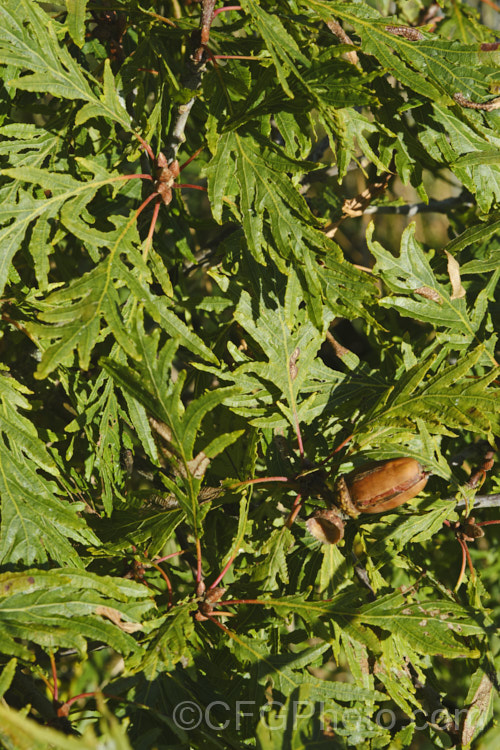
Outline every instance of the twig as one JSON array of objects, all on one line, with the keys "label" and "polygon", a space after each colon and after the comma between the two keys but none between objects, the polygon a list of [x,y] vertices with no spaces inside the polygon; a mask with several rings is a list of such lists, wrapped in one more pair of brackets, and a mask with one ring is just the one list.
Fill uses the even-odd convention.
[{"label": "twig", "polygon": [[[205,71],[205,52],[209,39],[210,27],[214,17],[215,0],[203,0],[202,5],[199,36],[186,64],[186,69],[181,81],[184,88],[195,91],[200,88],[203,75]],[[165,147],[165,151],[169,162],[174,160],[181,145],[185,140],[185,129],[192,108],[197,98],[195,94],[187,103],[179,105],[177,113],[173,118],[173,125]]]},{"label": "twig", "polygon": [[500,11],[500,6],[492,1],[493,0],[481,0],[481,1],[490,7],[498,11]]},{"label": "twig", "polygon": [[332,332],[326,330],[325,337],[332,347],[336,356],[340,359],[347,354],[351,353],[349,349],[340,344],[331,333]]},{"label": "twig", "polygon": [[461,195],[441,200],[432,199],[427,203],[420,203],[395,206],[385,205],[376,206],[368,205],[369,200],[384,189],[382,183],[376,183],[355,198],[344,202],[342,217],[325,228],[325,232],[328,237],[334,237],[341,223],[348,218],[355,218],[362,215],[383,214],[397,214],[411,217],[421,213],[446,213],[456,207],[475,207],[475,202]]},{"label": "twig", "polygon": [[201,45],[202,49],[199,48],[195,54],[195,61],[200,62],[203,56],[206,47],[209,41],[210,29],[214,16],[215,4],[216,0],[202,0],[201,23]]},{"label": "twig", "polygon": [[[312,184],[318,182],[325,182],[331,178],[338,178],[339,171],[337,165],[314,170],[306,174],[302,179],[300,189],[300,194],[304,195],[310,189]],[[327,138],[314,145],[307,157],[307,161],[313,161],[317,162],[322,156],[329,146],[329,140]],[[347,167],[347,172],[354,171],[360,169],[364,170],[370,163],[366,157],[362,157],[357,161],[352,161]],[[326,139],[326,145],[323,143]]]},{"label": "twig", "polygon": [[332,238],[336,233],[341,223],[347,218],[352,218],[360,216],[367,212],[367,209],[372,200],[384,192],[387,188],[391,177],[391,173],[385,173],[378,182],[370,183],[367,188],[354,198],[345,200],[342,209],[342,216],[335,222],[327,226],[324,231],[327,237]]},{"label": "twig", "polygon": [[[352,41],[350,38],[337,21],[332,19],[332,20],[325,22],[330,31],[344,44],[354,46]],[[346,52],[345,57],[348,61],[357,66],[359,66],[359,60],[356,50],[351,50],[353,51]]]},{"label": "twig", "polygon": [[[450,210],[457,207],[471,208],[477,205],[468,191],[462,191],[459,195],[440,200],[430,199],[428,203],[421,202],[412,204],[400,205],[369,205],[364,209],[363,214],[395,214],[411,216],[423,213],[446,213]],[[325,182],[330,179],[338,177],[338,166],[331,166],[311,171],[305,175],[302,181],[300,189],[301,194],[307,193],[313,183],[320,182]],[[368,160],[364,159],[359,163],[349,164],[348,171],[359,169],[368,166]],[[309,156],[308,160],[316,160]]]},{"label": "twig", "polygon": [[451,209],[460,206],[466,208],[475,206],[474,201],[463,196],[464,195],[461,195],[441,200],[436,200],[432,199],[427,203],[419,203],[396,206],[383,205],[377,206],[369,206],[362,212],[365,214],[395,214],[406,215],[410,217],[420,213],[446,213]]},{"label": "twig", "polygon": [[[487,495],[476,495],[474,499],[472,504],[474,510],[485,508],[493,508],[500,507],[500,493],[495,494]],[[465,500],[460,500],[455,506],[456,509],[466,508],[468,504],[467,504]],[[454,498],[445,499],[451,502]]]},{"label": "twig", "polygon": [[[184,133],[188,118],[195,101],[196,97],[194,96],[185,104],[179,106],[177,116],[174,121],[174,125],[170,136],[166,146],[166,150],[169,162],[175,159],[180,146],[185,140]],[[200,73],[200,80],[196,88],[198,88],[201,83],[201,71]]]}]

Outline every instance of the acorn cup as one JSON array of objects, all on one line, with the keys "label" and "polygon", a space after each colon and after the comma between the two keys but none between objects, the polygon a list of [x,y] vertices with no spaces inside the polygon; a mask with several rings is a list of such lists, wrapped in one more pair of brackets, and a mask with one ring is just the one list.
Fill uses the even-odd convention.
[{"label": "acorn cup", "polygon": [[308,530],[315,538],[324,543],[331,544],[336,544],[341,541],[344,535],[344,523],[336,511],[331,508],[326,510],[317,510],[306,522],[306,526]]}]

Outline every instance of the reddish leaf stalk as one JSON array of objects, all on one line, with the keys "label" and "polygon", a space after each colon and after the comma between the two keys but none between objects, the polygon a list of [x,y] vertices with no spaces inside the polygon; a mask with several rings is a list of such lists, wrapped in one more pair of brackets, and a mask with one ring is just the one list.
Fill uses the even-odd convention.
[{"label": "reddish leaf stalk", "polygon": [[[147,237],[143,252],[143,259],[146,259],[152,242],[152,239],[159,211],[160,202],[158,199],[154,208],[153,215]],[[137,210],[135,214],[135,218],[136,222],[141,213],[152,200],[159,197],[159,193],[155,191],[148,196]]]},{"label": "reddish leaf stalk", "polygon": [[249,60],[258,60],[262,59],[258,56],[254,56],[232,55],[211,55],[212,59],[216,60],[221,59],[228,59]]},{"label": "reddish leaf stalk", "polygon": [[143,259],[145,260],[149,252],[152,242],[153,235],[159,212],[160,206],[160,201],[158,200],[155,204],[148,234],[145,244],[143,252]]},{"label": "reddish leaf stalk", "polygon": [[12,325],[25,335],[36,345],[38,344],[35,338],[22,324],[15,320],[5,313],[1,313],[1,319]]},{"label": "reddish leaf stalk", "polygon": [[298,494],[294,502],[292,511],[291,511],[285,524],[286,528],[291,528],[294,522],[302,507],[302,495]]},{"label": "reddish leaf stalk", "polygon": [[295,407],[293,410],[294,414],[295,430],[297,438],[298,446],[301,459],[305,458],[304,457],[304,448],[301,433],[299,421],[297,413]]},{"label": "reddish leaf stalk", "polygon": [[158,571],[165,581],[167,587],[168,593],[168,603],[167,607],[170,609],[173,603],[173,592],[171,582],[168,576],[164,570],[155,562],[149,563]]},{"label": "reddish leaf stalk", "polygon": [[154,198],[158,197],[158,192],[154,192],[146,198],[141,205],[136,211],[135,215],[135,219],[139,218],[138,217],[146,207]]},{"label": "reddish leaf stalk", "polygon": [[192,161],[204,150],[204,146],[201,146],[180,166],[179,170],[180,172]]},{"label": "reddish leaf stalk", "polygon": [[495,10],[500,11],[500,6],[492,1],[493,0],[480,0],[484,3]]},{"label": "reddish leaf stalk", "polygon": [[143,139],[141,135],[137,133],[134,133],[135,136],[139,141],[151,160],[151,161],[155,162],[155,157],[151,147],[148,142],[144,139]]},{"label": "reddish leaf stalk", "polygon": [[241,11],[242,9],[243,8],[239,5],[235,5],[233,6],[226,6],[216,9],[213,14],[214,18],[219,14],[224,12],[233,11]]},{"label": "reddish leaf stalk", "polygon": [[466,544],[462,540],[458,540],[462,550],[462,563],[461,568],[457,582],[455,588],[456,592],[459,588],[464,578],[466,563]]},{"label": "reddish leaf stalk", "polygon": [[289,477],[283,476],[274,476],[272,477],[264,477],[247,480],[237,483],[231,486],[236,488],[240,487],[269,482],[280,482],[284,483],[289,482]]},{"label": "reddish leaf stalk", "polygon": [[221,623],[216,620],[213,616],[213,613],[207,615],[207,619],[211,621],[212,622],[224,632],[231,637],[233,635],[229,629]]},{"label": "reddish leaf stalk", "polygon": [[470,554],[466,541],[463,542],[465,552],[470,570],[472,580],[475,580],[476,576],[475,571]]},{"label": "reddish leaf stalk", "polygon": [[172,189],[187,188],[195,189],[207,192],[207,187],[191,184],[182,184],[176,183],[171,186]]},{"label": "reddish leaf stalk", "polygon": [[458,538],[459,543],[462,549],[462,563],[460,572],[455,589],[455,593],[459,589],[463,581],[464,576],[465,572],[466,563],[467,561],[469,567],[471,576],[471,580],[475,580],[476,576],[473,563],[470,554],[467,544],[464,540]]},{"label": "reddish leaf stalk", "polygon": [[196,583],[199,584],[202,582],[203,575],[202,572],[202,559],[201,546],[201,542],[199,538],[197,538],[196,541],[197,568],[196,579]]},{"label": "reddish leaf stalk", "polygon": [[94,697],[100,693],[104,698],[118,701],[122,703],[145,709],[149,707],[142,703],[125,698],[125,697],[109,693],[101,692],[98,690],[92,692],[82,693],[71,698],[63,704],[60,707],[57,712],[58,716],[68,716],[70,706],[75,702],[81,699]]},{"label": "reddish leaf stalk", "polygon": [[238,553],[236,550],[231,556],[219,575],[218,576],[213,583],[209,586],[209,590],[214,589],[220,582],[233,563]]},{"label": "reddish leaf stalk", "polygon": [[169,554],[162,557],[154,561],[158,564],[163,562],[176,556],[179,556],[185,553],[185,550],[181,550]]},{"label": "reddish leaf stalk", "polygon": [[[90,697],[94,697],[98,691],[88,692],[79,694],[69,699],[58,709],[57,714],[60,717],[67,717],[69,713],[69,710],[72,704],[81,699]],[[116,697],[104,694],[106,698],[107,697]]]},{"label": "reddish leaf stalk", "polygon": [[131,175],[121,175],[114,179],[119,180],[141,179],[146,179],[152,181],[153,179],[151,175],[147,174],[133,174]]},{"label": "reddish leaf stalk", "polygon": [[349,436],[336,447],[323,461],[318,464],[318,466],[322,466],[325,464],[338,452],[352,439],[353,435],[352,433],[350,436]]}]

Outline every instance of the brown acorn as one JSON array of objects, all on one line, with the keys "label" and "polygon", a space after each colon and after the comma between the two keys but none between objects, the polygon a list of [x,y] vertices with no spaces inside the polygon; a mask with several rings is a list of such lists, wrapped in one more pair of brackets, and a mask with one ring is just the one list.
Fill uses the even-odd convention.
[{"label": "brown acorn", "polygon": [[385,461],[370,462],[356,469],[339,480],[336,486],[337,498],[340,508],[354,518],[361,513],[381,513],[395,508],[416,496],[425,487],[429,474],[414,458],[399,458]]}]

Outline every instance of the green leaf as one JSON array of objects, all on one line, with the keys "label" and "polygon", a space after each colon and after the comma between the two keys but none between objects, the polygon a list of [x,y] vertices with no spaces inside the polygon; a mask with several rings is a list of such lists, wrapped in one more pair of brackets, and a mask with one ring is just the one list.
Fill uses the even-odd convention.
[{"label": "green leaf", "polygon": [[252,24],[264,41],[276,68],[280,83],[286,93],[291,98],[295,97],[287,79],[291,71],[300,79],[300,73],[296,64],[302,63],[305,67],[309,67],[309,60],[302,52],[293,37],[289,34],[278,16],[265,11],[256,0],[242,0],[242,8],[250,15]]},{"label": "green leaf", "polygon": [[263,545],[261,551],[265,558],[262,562],[257,563],[252,570],[252,580],[257,581],[263,581],[265,586],[264,590],[272,590],[279,587],[278,577],[283,584],[289,583],[288,570],[286,558],[294,544],[293,536],[291,532],[287,527],[283,527],[272,531],[269,537]]},{"label": "green leaf", "polygon": [[59,470],[33,425],[18,409],[30,410],[30,405],[26,398],[31,392],[14,379],[3,374],[0,378],[0,486],[1,508],[0,541],[0,559],[4,565],[23,561],[27,564],[43,562],[50,558],[66,565],[82,565],[69,539],[82,543],[97,543],[97,539],[79,515],[84,506],[80,503],[71,503],[61,497],[54,482],[47,481],[39,469],[47,471],[57,480]]},{"label": "green leaf", "polygon": [[462,734],[461,738],[464,748],[470,747],[472,742],[486,727],[493,717],[494,705],[494,683],[495,679],[494,675],[491,671],[491,665],[486,663],[478,668],[471,678],[467,699],[468,710],[465,719],[462,724]]},{"label": "green leaf", "polygon": [[141,665],[148,673],[153,675],[165,668],[170,670],[179,662],[189,662],[191,654],[190,647],[195,637],[194,632],[194,622],[191,614],[196,607],[190,602],[180,604],[170,613],[166,617],[153,642],[153,646],[143,660]]},{"label": "green leaf", "polygon": [[[216,361],[215,357],[197,336],[191,333],[183,322],[169,309],[166,301],[151,294],[141,277],[148,281],[150,275],[139,252],[139,241],[135,224],[135,215],[129,218],[109,216],[108,220],[115,225],[115,231],[104,234],[91,229],[83,221],[73,218],[72,212],[79,211],[91,200],[101,186],[121,181],[121,177],[112,177],[84,182],[78,182],[69,176],[33,169],[26,173],[22,170],[4,170],[7,176],[35,183],[53,192],[53,197],[41,202],[30,199],[19,204],[19,209],[28,203],[26,209],[19,212],[15,228],[11,224],[0,232],[0,238],[8,242],[6,260],[11,259],[30,223],[42,213],[53,216],[65,202],[63,221],[75,235],[99,248],[104,246],[109,249],[108,255],[91,271],[62,290],[56,291],[43,302],[40,320],[52,325],[34,324],[30,328],[37,337],[56,340],[46,349],[38,370],[38,377],[43,378],[59,365],[72,360],[74,350],[77,349],[82,367],[87,370],[92,350],[99,339],[101,318],[105,319],[119,344],[131,357],[138,357],[137,351],[126,325],[117,312],[120,304],[117,286],[125,284],[154,318],[170,331],[176,331],[186,345],[209,360]],[[124,256],[137,267],[137,274],[131,273],[124,262]],[[0,265],[0,286],[2,278],[2,269]]]},{"label": "green leaf", "polygon": [[441,654],[448,658],[479,657],[478,649],[467,645],[460,640],[460,636],[484,634],[483,627],[471,623],[467,610],[453,602],[435,600],[412,604],[405,600],[401,594],[396,593],[379,598],[376,602],[364,605],[358,610],[350,610],[343,605],[341,597],[327,602],[296,602],[261,598],[260,604],[272,607],[278,611],[288,604],[289,612],[294,612],[307,620],[328,616],[333,617],[343,626],[344,622],[352,620],[352,625],[360,624],[379,627],[395,634],[403,640],[407,640],[418,653],[429,654]]},{"label": "green leaf", "polygon": [[[29,640],[48,650],[64,647],[77,649],[82,654],[86,648],[86,638],[104,641],[121,653],[130,653],[138,648],[130,633],[142,628],[139,618],[144,616],[154,605],[152,601],[141,601],[150,595],[146,588],[133,582],[93,574],[76,569],[66,568],[59,570],[46,571],[33,569],[18,573],[5,573],[0,575],[0,608],[2,629],[6,637]],[[4,647],[9,650],[7,642]]]},{"label": "green leaf", "polygon": [[126,737],[123,730],[113,718],[107,717],[107,726],[102,722],[105,731],[97,737],[92,730],[85,733],[85,737],[71,737],[55,729],[40,725],[40,723],[7,706],[0,706],[0,739],[6,747],[14,747],[33,750],[45,750],[49,747],[54,750],[99,750],[104,740],[109,750],[131,750],[131,746]]},{"label": "green leaf", "polygon": [[[228,132],[220,137],[216,151],[206,170],[208,178],[208,191],[213,213],[217,221],[221,220],[223,200],[234,206],[234,201],[237,197],[236,187],[239,187],[240,199],[237,215],[241,220],[250,249],[259,262],[263,262],[263,219],[267,215],[280,251],[284,257],[288,257],[303,230],[294,214],[315,223],[304,200],[292,186],[283,171],[290,171],[295,173],[303,170],[303,165],[276,151],[248,136],[243,136],[236,132]],[[235,173],[237,184],[229,178]]]},{"label": "green leaf", "polygon": [[0,697],[4,698],[3,697],[5,693],[9,688],[16,671],[17,663],[17,659],[11,658],[3,668],[0,677]]},{"label": "green leaf", "polygon": [[486,223],[470,227],[457,237],[450,242],[446,247],[447,251],[451,253],[457,253],[474,243],[486,240],[497,233],[500,229],[500,220],[493,214]]},{"label": "green leaf", "polygon": [[177,508],[170,508],[162,495],[149,491],[144,499],[144,506],[138,510],[134,509],[127,511],[115,511],[111,519],[101,519],[98,527],[100,539],[105,545],[106,550],[110,552],[127,551],[131,548],[147,549],[151,558],[160,555],[166,544],[172,537],[176,529],[185,519],[185,513]]},{"label": "green leaf", "polygon": [[392,33],[391,27],[398,25],[393,19],[383,18],[373,9],[363,2],[346,3],[327,3],[322,0],[314,0],[306,7],[315,9],[326,22],[333,16],[352,26],[361,37],[363,52],[373,55],[387,72],[393,75],[406,86],[433,101],[452,104],[452,97],[456,92],[474,99],[487,98],[489,93],[487,81],[494,77],[494,69],[490,62],[490,58],[478,51],[477,44],[466,45],[437,38],[427,38],[423,32],[420,40],[410,40],[403,34]]},{"label": "green leaf", "polygon": [[[396,386],[389,385],[386,392],[366,415],[359,427],[360,431],[370,434],[370,442],[377,440],[377,432],[384,433],[383,424],[403,425],[412,421],[417,425],[419,419],[424,420],[433,432],[446,434],[449,429],[465,429],[489,435],[496,431],[498,419],[495,408],[496,390],[488,387],[498,377],[498,369],[493,369],[487,376],[466,379],[472,368],[481,358],[485,350],[480,347],[456,364],[445,367],[435,375],[426,377],[433,362],[433,358],[420,365],[415,365],[399,380]],[[407,411],[411,402],[411,412]]]},{"label": "green leaf", "polygon": [[[10,81],[9,85],[25,91],[49,93],[56,97],[71,100],[82,100],[90,103],[94,116],[105,117],[117,122],[128,131],[132,130],[130,119],[117,99],[109,72],[105,81],[103,97],[100,98],[94,94],[89,81],[95,85],[90,76],[84,75],[81,68],[71,56],[66,47],[59,42],[58,33],[61,27],[42,10],[38,5],[30,0],[22,0],[15,2],[8,0],[0,9],[0,63],[11,65],[31,72]],[[71,28],[78,35],[78,43],[82,38],[82,26],[81,7],[78,15],[70,13]],[[76,6],[86,6],[81,3],[75,3]]]},{"label": "green leaf", "polygon": [[[385,297],[380,303],[397,310],[404,316],[408,316],[444,329],[448,341],[452,340],[454,346],[463,350],[481,342],[480,334],[487,309],[481,298],[477,299],[473,307],[468,307],[466,296],[456,300],[450,292],[449,283],[444,284],[437,279],[420,243],[415,240],[415,225],[411,224],[403,233],[399,258],[383,249],[380,244],[371,240],[373,225],[368,229],[367,240],[371,251],[377,259],[374,271],[379,274],[392,291],[407,296]],[[494,357],[486,351],[486,358],[494,365]]]},{"label": "green leaf", "polygon": [[[479,206],[484,213],[489,211],[500,201],[500,164],[490,159],[483,159],[484,153],[500,145],[500,139],[494,131],[473,119],[469,123],[463,114],[436,104],[433,108],[432,118],[421,139],[429,154],[441,162],[448,164],[461,183],[475,196]],[[415,115],[420,118],[418,110]]]},{"label": "green leaf", "polygon": [[[166,376],[175,354],[176,342],[169,342],[157,356],[158,335],[140,336],[138,340],[141,348],[142,361],[138,366],[138,372],[133,372],[130,368],[108,358],[102,360],[102,364],[117,384],[141,403],[151,415],[163,422],[168,433],[168,450],[173,449],[172,455],[178,461],[177,472],[185,489],[168,481],[168,488],[175,494],[187,516],[188,521],[198,534],[202,533],[201,521],[208,511],[208,505],[200,506],[198,495],[200,480],[208,463],[208,457],[203,448],[194,456],[194,446],[203,419],[222,402],[236,393],[237,389],[229,387],[207,392],[184,408],[179,399],[184,380],[183,376],[179,375],[177,382],[167,385]],[[206,447],[212,452],[215,443],[211,441]],[[167,477],[162,480],[167,484]]]},{"label": "green leaf", "polygon": [[[465,0],[439,4],[439,16],[423,19],[420,2],[305,0],[212,8],[213,3],[116,4],[6,0],[0,3],[0,347],[4,370],[0,370],[0,743],[1,747],[177,748],[312,747],[403,748],[422,741],[434,746],[495,744],[494,691],[500,657],[491,645],[500,581],[495,529],[480,502],[472,510],[485,537],[467,543],[471,565],[464,605],[452,594],[460,569],[459,511],[479,490],[465,486],[476,476],[486,497],[497,494],[498,478],[488,459],[499,437],[498,288],[500,273],[499,51],[491,7],[478,12]],[[322,544],[309,533],[306,518],[335,502],[338,473],[397,457],[414,458],[430,475],[420,495],[393,511],[348,520],[339,545]],[[183,165],[169,204],[155,157],[161,153]],[[367,214],[374,214],[377,241],[365,231]],[[113,695],[115,719],[104,703]]]},{"label": "green leaf", "polygon": [[85,19],[87,0],[65,0],[67,11],[66,23],[68,27],[69,34],[78,47],[82,48],[85,40]]},{"label": "green leaf", "polygon": [[99,101],[93,101],[88,103],[77,113],[76,120],[76,124],[80,125],[84,123],[89,119],[93,117],[106,117],[118,123],[127,130],[131,130],[130,120],[123,101],[120,97],[116,89],[116,84],[111,69],[109,60],[107,58],[104,66],[103,87],[103,91]]}]

